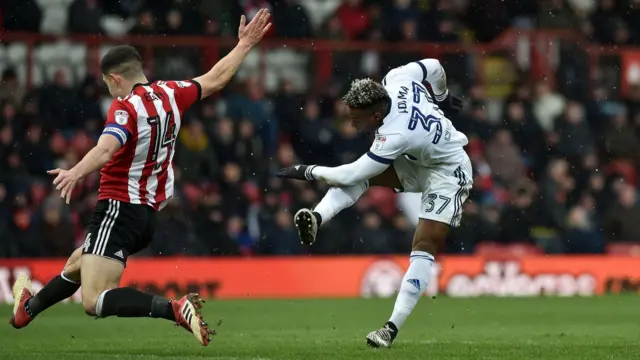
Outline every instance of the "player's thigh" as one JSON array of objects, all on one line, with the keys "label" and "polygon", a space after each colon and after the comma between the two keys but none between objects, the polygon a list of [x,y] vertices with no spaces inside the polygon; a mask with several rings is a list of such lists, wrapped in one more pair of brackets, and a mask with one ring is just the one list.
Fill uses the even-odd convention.
[{"label": "player's thigh", "polygon": [[124,270],[124,264],[116,260],[92,254],[84,254],[82,257],[81,287],[82,301],[85,312],[91,315],[95,315],[95,308],[99,295],[106,290],[117,288]]},{"label": "player's thigh", "polygon": [[417,166],[403,156],[400,156],[382,173],[369,180],[369,186],[379,186],[391,188],[401,192],[420,192]]}]

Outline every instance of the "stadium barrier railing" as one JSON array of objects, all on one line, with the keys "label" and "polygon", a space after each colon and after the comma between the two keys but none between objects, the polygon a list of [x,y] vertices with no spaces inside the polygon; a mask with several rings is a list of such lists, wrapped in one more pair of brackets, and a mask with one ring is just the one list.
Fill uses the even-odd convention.
[{"label": "stadium barrier railing", "polygon": [[[630,46],[603,46],[590,43],[578,32],[559,30],[541,30],[529,31],[513,29],[506,31],[491,42],[483,44],[403,42],[390,43],[366,41],[349,41],[314,39],[264,39],[260,45],[260,65],[263,74],[266,66],[279,66],[266,62],[266,53],[275,49],[287,49],[311,54],[308,65],[313,77],[311,84],[321,85],[334,74],[336,54],[343,53],[358,54],[371,51],[388,54],[417,54],[421,56],[439,58],[448,55],[469,55],[472,71],[463,75],[476,77],[479,81],[487,83],[509,81],[509,73],[525,72],[529,74],[532,80],[542,79],[553,82],[555,78],[554,74],[559,68],[564,48],[569,57],[583,56],[588,63],[589,78],[596,81],[602,65],[607,63],[620,71],[620,88],[624,93],[628,88],[628,81],[637,81],[640,64],[640,49]],[[148,68],[153,68],[154,55],[167,49],[175,52],[182,48],[194,48],[200,50],[195,58],[201,71],[216,62],[224,52],[234,46],[236,38],[212,38],[200,36],[179,37],[175,36],[130,36],[114,37],[90,35],[49,35],[0,31],[0,44],[24,43],[27,48],[24,62],[29,70],[25,73],[27,82],[32,85],[37,47],[43,44],[61,42],[79,44],[84,44],[87,48],[85,59],[87,72],[99,76],[99,61],[102,45],[130,44],[141,48]],[[491,58],[502,58],[502,64],[492,63]],[[505,64],[512,68],[505,73]]]},{"label": "stadium barrier railing", "polygon": [[[133,258],[127,265],[121,284],[172,297],[189,292],[199,292],[203,297],[227,299],[252,298],[330,298],[389,297],[394,295],[400,284],[408,264],[406,256],[345,256],[321,257],[230,258]],[[516,258],[442,256],[434,266],[433,276],[424,295],[433,296],[442,295],[454,297],[495,296],[591,296],[612,293],[638,293],[640,289],[640,260],[632,256],[603,255],[599,256],[527,256]],[[0,263],[0,303],[12,302],[11,284],[16,275],[24,272],[32,277],[36,291],[52,278],[59,274],[65,263],[64,259],[2,259]],[[72,300],[79,301],[79,293]]]}]

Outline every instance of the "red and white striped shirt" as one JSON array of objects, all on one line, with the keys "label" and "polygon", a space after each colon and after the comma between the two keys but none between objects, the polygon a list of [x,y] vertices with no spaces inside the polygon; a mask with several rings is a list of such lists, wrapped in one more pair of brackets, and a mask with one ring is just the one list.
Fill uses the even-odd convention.
[{"label": "red and white striped shirt", "polygon": [[173,195],[174,180],[173,161],[177,136],[181,126],[183,112],[201,98],[201,87],[196,81],[159,81],[148,84],[136,84],[129,96],[114,100],[108,112],[106,124],[103,133],[115,136],[123,146],[102,169],[98,200],[111,199],[134,204],[143,204],[151,206],[156,210],[160,210]]}]

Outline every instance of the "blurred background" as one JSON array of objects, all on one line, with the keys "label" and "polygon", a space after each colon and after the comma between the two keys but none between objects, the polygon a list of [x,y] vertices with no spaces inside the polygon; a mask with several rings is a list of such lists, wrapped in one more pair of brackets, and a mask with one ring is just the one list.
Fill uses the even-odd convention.
[{"label": "blurred background", "polygon": [[161,212],[155,241],[143,255],[170,256],[337,254],[402,254],[410,251],[417,199],[382,189],[371,188],[358,203],[324,226],[314,247],[301,247],[291,222],[297,208],[314,206],[328,189],[321,184],[278,180],[272,176],[276,169],[296,163],[335,165],[354,161],[371,145],[346,122],[340,97],[354,78],[365,77],[380,79],[393,67],[427,57],[439,58],[447,72],[450,91],[466,98],[465,112],[453,120],[456,127],[471,139],[467,149],[474,163],[474,185],[460,229],[453,230],[445,252],[457,254],[514,253],[637,253],[640,242],[640,210],[637,199],[640,123],[640,0],[343,0],[2,0],[0,8],[0,257],[65,257],[81,243],[97,197],[98,173],[89,177],[76,189],[71,206],[65,206],[53,191],[46,169],[73,166],[98,139],[110,101],[98,70],[99,59],[111,46],[122,43],[137,46],[144,58],[149,79],[186,79],[202,74],[235,45],[240,14],[250,18],[262,7],[270,8],[274,26],[258,48],[253,51],[227,89],[187,111],[176,154],[177,198]]}]

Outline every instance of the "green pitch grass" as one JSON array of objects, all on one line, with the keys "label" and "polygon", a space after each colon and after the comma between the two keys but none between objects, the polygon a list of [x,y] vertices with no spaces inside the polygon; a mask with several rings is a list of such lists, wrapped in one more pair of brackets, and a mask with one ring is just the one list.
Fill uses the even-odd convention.
[{"label": "green pitch grass", "polygon": [[[163,320],[151,319],[123,319],[113,318],[96,320],[84,315],[78,305],[60,305],[39,316],[29,327],[16,332],[8,323],[0,324],[0,359],[47,359],[81,360],[104,359],[170,359],[253,360],[299,359],[303,360],[326,359],[537,359],[640,359],[640,302],[637,296],[617,296],[601,298],[540,298],[518,299],[495,298],[455,299],[442,297],[435,300],[424,298],[401,332],[392,349],[371,349],[365,346],[364,335],[382,324],[389,314],[393,304],[393,300],[208,301],[205,312],[208,322],[214,326],[219,320],[218,334],[208,348],[201,347],[191,335]],[[8,320],[11,308],[2,305],[0,312]]]}]

